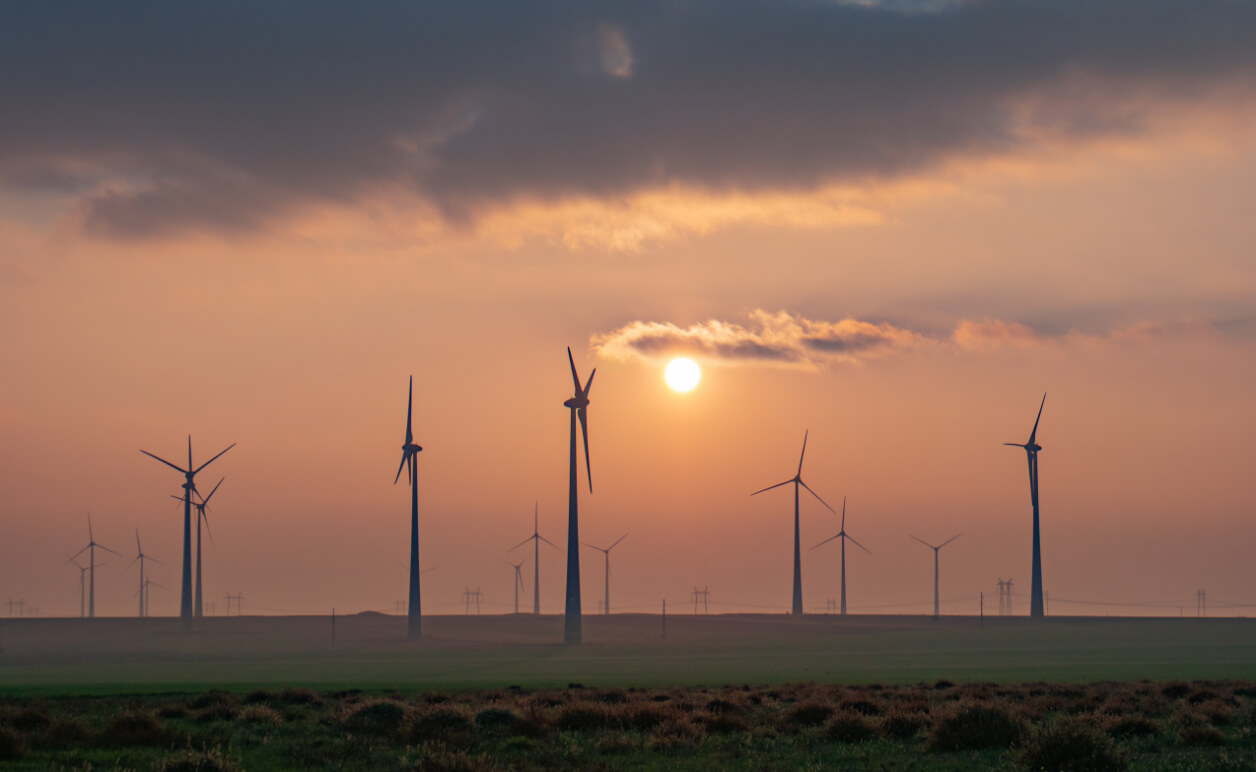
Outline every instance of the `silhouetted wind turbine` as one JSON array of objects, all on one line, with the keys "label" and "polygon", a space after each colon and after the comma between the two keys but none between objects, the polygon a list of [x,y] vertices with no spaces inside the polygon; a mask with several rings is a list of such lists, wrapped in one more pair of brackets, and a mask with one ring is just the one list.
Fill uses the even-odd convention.
[{"label": "silhouetted wind turbine", "polygon": [[147,617],[150,616],[149,605],[149,601],[151,593],[151,587],[165,588],[164,586],[152,581],[151,579],[146,579],[142,586],[141,600],[143,611],[143,616]]},{"label": "silhouetted wind turbine", "polygon": [[[138,617],[146,617],[145,590],[146,585],[145,574],[145,560],[152,560],[155,562],[162,562],[154,558],[144,554],[142,551],[138,529],[136,529],[137,551],[137,556],[128,564],[128,568],[138,561],[140,571],[139,610]],[[198,595],[199,593],[199,576],[198,578]]]},{"label": "silhouetted wind turbine", "polygon": [[1042,448],[1036,441],[1036,432],[1041,417],[1046,395],[1045,391],[1029,440],[1025,443],[1004,443],[1004,445],[1024,448],[1027,454],[1033,519],[1032,524],[1032,547],[1030,617],[1042,618],[1045,612],[1043,598],[1039,522],[1038,453]]},{"label": "silhouetted wind turbine", "polygon": [[556,549],[559,549],[551,542],[540,535],[537,525],[538,511],[537,505],[534,502],[534,534],[513,547],[507,551],[512,551],[525,544],[529,541],[534,541],[534,615],[539,615],[539,543],[543,542]]},{"label": "silhouetted wind turbine", "polygon": [[515,582],[514,586],[515,608],[514,614],[519,614],[519,591],[523,584],[521,569],[522,565],[526,562],[526,556],[518,563],[511,563],[508,561],[502,561],[514,568]]},{"label": "silhouetted wind turbine", "polygon": [[79,565],[76,559],[65,553],[68,559],[66,563],[73,563],[80,571],[80,618],[86,617],[86,574],[90,567]]},{"label": "silhouetted wind turbine", "polygon": [[834,539],[841,539],[841,580],[840,612],[843,616],[847,613],[846,594],[845,549],[845,542],[848,540],[871,555],[870,551],[852,537],[845,532],[845,520],[846,498],[844,495],[843,500],[841,518],[841,528],[838,533],[813,546],[812,550]]},{"label": "silhouetted wind turbine", "polygon": [[912,538],[934,550],[935,556],[935,576],[934,599],[934,618],[940,617],[939,595],[938,568],[939,562],[938,557],[940,549],[961,536],[961,533],[936,546],[924,541],[913,535]]},{"label": "silhouetted wind turbine", "polygon": [[[197,510],[195,573],[195,587],[194,616],[198,618],[202,617],[203,606],[202,601],[203,593],[202,570],[202,547],[201,526],[203,522],[212,542],[212,533],[209,529],[206,511],[209,500],[225,479],[224,476],[214,487],[209,495],[205,497],[198,503],[193,500],[193,505]],[[172,495],[171,498],[182,501],[182,497]],[[195,491],[199,497],[199,491]]]},{"label": "silhouetted wind turbine", "polygon": [[194,480],[195,475],[235,446],[235,442],[198,467],[193,467],[190,434],[188,440],[188,464],[186,469],[178,466],[141,448],[140,452],[157,460],[184,474],[186,479],[183,487],[185,491],[184,502],[184,527],[182,557],[183,561],[181,586],[180,615],[186,622],[193,618],[193,604],[191,565],[191,512],[193,500],[192,493],[196,491]]},{"label": "silhouetted wind turbine", "polygon": [[89,526],[89,543],[70,558],[71,562],[85,551],[89,552],[89,564],[88,571],[89,581],[88,604],[88,618],[94,618],[94,570],[95,566],[94,549],[99,548],[121,557],[121,554],[105,546],[95,542],[89,512],[88,516]]},{"label": "silhouetted wind turbine", "polygon": [[605,586],[604,615],[609,615],[609,557],[610,551],[622,541],[628,534],[626,533],[618,539],[607,548],[601,548],[589,543],[582,543],[587,547],[603,552],[605,557]]},{"label": "silhouetted wind turbine", "polygon": [[587,410],[590,403],[588,397],[596,367],[590,374],[587,382],[582,388],[574,363],[569,346],[567,350],[575,392],[574,396],[563,403],[571,412],[569,483],[569,517],[565,611],[564,643],[581,644],[582,638],[579,556],[578,513],[578,475],[576,423],[578,417],[583,437],[589,488],[592,493],[587,428]]},{"label": "silhouetted wind turbine", "polygon": [[394,483],[398,482],[402,469],[407,470],[408,482],[411,489],[411,520],[409,593],[407,609],[407,634],[409,638],[418,638],[421,634],[420,579],[418,540],[417,454],[422,451],[422,447],[414,443],[412,428],[412,405],[413,377],[410,375],[408,395],[407,418],[405,440],[402,447],[403,453]]},{"label": "silhouetted wind turbine", "polygon": [[802,481],[801,473],[807,440],[808,432],[805,432],[803,445],[797,472],[793,478],[757,491],[751,494],[752,496],[790,483],[794,483],[794,549],[792,614],[799,615],[803,614],[802,599],[802,591],[800,559],[799,500],[799,486],[806,489],[831,512],[835,512],[825,501]]}]

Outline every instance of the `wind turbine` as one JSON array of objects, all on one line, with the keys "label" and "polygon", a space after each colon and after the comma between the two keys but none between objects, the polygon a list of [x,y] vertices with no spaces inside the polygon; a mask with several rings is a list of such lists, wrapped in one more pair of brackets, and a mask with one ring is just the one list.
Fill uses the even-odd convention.
[{"label": "wind turbine", "polygon": [[607,548],[601,548],[589,543],[582,543],[587,547],[603,552],[605,556],[605,586],[604,615],[609,615],[609,552],[629,534],[626,533],[618,539]]},{"label": "wind turbine", "polygon": [[803,614],[802,599],[802,591],[800,559],[799,500],[799,486],[806,489],[831,512],[836,512],[802,480],[801,473],[807,440],[808,432],[805,432],[803,445],[797,472],[793,478],[757,491],[751,494],[752,496],[790,483],[794,483],[794,549],[792,614],[799,615]]},{"label": "wind turbine", "polygon": [[813,546],[812,550],[834,539],[841,539],[841,582],[840,611],[841,615],[846,615],[847,611],[846,596],[845,544],[848,540],[871,555],[869,550],[845,532],[845,519],[846,499],[844,495],[842,504],[841,523],[841,528],[838,533]]},{"label": "wind turbine", "polygon": [[[143,617],[147,616],[145,597],[146,597],[145,590],[146,585],[145,574],[145,560],[152,560],[155,562],[162,562],[154,558],[144,554],[142,551],[138,529],[136,529],[137,551],[137,557],[128,564],[128,568],[138,561],[140,570],[139,579],[140,579],[139,602],[139,616]],[[198,572],[198,597],[199,595],[199,570]]]},{"label": "wind turbine", "polygon": [[1033,519],[1032,524],[1032,547],[1030,617],[1042,618],[1045,612],[1043,599],[1039,523],[1038,453],[1042,448],[1036,441],[1036,434],[1046,396],[1045,391],[1029,440],[1025,443],[1004,443],[1005,446],[1021,447],[1026,451],[1028,464]]},{"label": "wind turbine", "polygon": [[[202,571],[202,548],[201,525],[203,521],[207,532],[209,531],[206,509],[209,501],[225,479],[225,476],[215,485],[210,494],[202,499],[200,503],[193,503],[197,511],[196,548],[196,578],[195,601],[195,615],[198,619],[203,616],[202,596],[203,592]],[[212,532],[210,536],[212,541]]]},{"label": "wind turbine", "polygon": [[233,443],[206,462],[198,467],[193,467],[190,434],[188,440],[188,464],[186,469],[142,449],[140,452],[161,462],[185,475],[184,491],[184,529],[182,555],[183,561],[181,587],[180,615],[186,622],[193,618],[191,562],[191,523],[192,493],[196,491],[194,480],[195,475],[235,446]]},{"label": "wind turbine", "polygon": [[95,566],[94,549],[99,548],[121,557],[121,554],[105,546],[95,542],[89,512],[88,516],[89,532],[89,543],[70,558],[71,562],[85,551],[89,552],[89,561],[88,574],[89,580],[88,603],[88,618],[94,618],[94,570]]},{"label": "wind turbine", "polygon": [[579,644],[582,640],[578,526],[578,496],[577,483],[578,475],[576,423],[578,417],[583,437],[589,488],[592,493],[587,430],[587,410],[590,403],[588,396],[596,368],[590,373],[587,383],[582,387],[569,346],[567,350],[575,393],[573,397],[565,401],[563,405],[570,409],[569,517],[565,613],[564,642],[568,644]]},{"label": "wind turbine", "polygon": [[68,559],[66,563],[73,563],[80,571],[80,618],[86,617],[86,574],[90,567],[79,565],[75,558],[66,553]]},{"label": "wind turbine", "polygon": [[523,584],[521,569],[522,565],[526,562],[526,555],[519,563],[511,563],[508,561],[502,561],[514,569],[515,581],[514,587],[515,601],[515,614],[519,615],[519,591]]},{"label": "wind turbine", "polygon": [[152,581],[151,579],[146,579],[141,587],[141,602],[143,610],[143,616],[149,617],[149,601],[151,593],[151,587],[165,588],[164,586]]},{"label": "wind turbine", "polygon": [[414,443],[412,428],[412,405],[413,377],[410,375],[405,439],[402,449],[403,453],[394,483],[398,481],[403,469],[407,471],[409,485],[411,489],[411,520],[409,593],[407,609],[407,636],[413,639],[419,638],[421,633],[420,582],[418,539],[417,454],[422,451],[422,447]]},{"label": "wind turbine", "polygon": [[538,519],[538,507],[534,502],[534,534],[513,547],[507,551],[512,551],[525,544],[529,541],[534,541],[534,615],[539,615],[539,543],[543,541],[553,548],[558,549],[552,542],[540,535],[537,525]]},{"label": "wind turbine", "polygon": [[936,546],[924,541],[913,535],[912,538],[934,550],[935,556],[935,576],[934,599],[934,616],[936,620],[940,615],[939,605],[938,558],[940,549],[961,536],[961,533]]}]

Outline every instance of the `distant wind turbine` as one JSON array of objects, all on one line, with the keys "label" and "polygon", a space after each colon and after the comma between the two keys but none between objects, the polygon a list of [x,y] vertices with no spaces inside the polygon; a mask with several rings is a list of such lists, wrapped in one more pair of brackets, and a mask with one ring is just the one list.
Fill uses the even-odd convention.
[{"label": "distant wind turbine", "polygon": [[841,615],[846,615],[847,611],[846,595],[845,542],[848,540],[871,555],[870,551],[852,537],[845,532],[846,497],[844,495],[842,504],[841,521],[841,528],[838,533],[813,546],[812,550],[835,539],[841,539],[841,582],[840,611]]},{"label": "distant wind turbine", "polygon": [[515,607],[514,614],[519,615],[519,592],[523,584],[521,569],[523,564],[526,562],[527,555],[519,563],[512,563],[508,561],[502,561],[514,569],[514,591]]},{"label": "distant wind turbine", "polygon": [[[145,601],[146,596],[145,561],[150,560],[160,563],[160,561],[143,553],[138,532],[136,528],[137,555],[128,566],[139,563],[139,577],[140,581],[139,586],[139,609],[138,616],[143,617],[147,616],[147,605]],[[198,595],[199,593],[199,578],[198,580]]]},{"label": "distant wind turbine", "polygon": [[564,640],[568,644],[579,644],[582,640],[578,522],[578,474],[576,422],[579,418],[584,444],[589,489],[592,493],[587,427],[587,410],[590,403],[589,394],[596,369],[592,370],[586,383],[582,388],[569,346],[567,350],[575,394],[563,403],[570,410],[569,519],[567,557]]},{"label": "distant wind turbine", "polygon": [[408,482],[411,489],[411,519],[409,593],[407,611],[407,634],[410,639],[419,638],[421,633],[420,579],[418,540],[417,454],[423,449],[414,442],[412,428],[412,406],[413,378],[411,375],[409,384],[406,431],[402,458],[394,481],[395,485],[403,469],[407,470]]},{"label": "distant wind turbine", "polygon": [[[209,529],[206,511],[209,501],[225,479],[224,476],[214,487],[209,495],[205,497],[198,503],[194,501],[193,505],[197,511],[196,542],[195,571],[195,587],[194,616],[200,619],[203,615],[203,605],[202,601],[203,593],[202,570],[202,545],[201,526],[203,522],[207,533]],[[182,497],[171,495],[175,500],[182,500]],[[212,542],[212,533],[209,533],[210,538]],[[195,491],[199,497],[199,491]]]},{"label": "distant wind turbine", "polygon": [[803,445],[797,472],[793,478],[757,491],[751,494],[752,496],[788,484],[794,484],[794,549],[792,614],[799,615],[803,614],[801,572],[799,514],[799,486],[805,489],[831,512],[836,512],[802,480],[801,473],[807,440],[808,432],[805,432]]},{"label": "distant wind turbine", "polygon": [[534,503],[534,534],[521,542],[507,551],[512,551],[525,544],[529,541],[534,541],[534,615],[539,615],[540,611],[539,606],[539,543],[543,542],[558,550],[557,546],[544,537],[540,535],[537,525],[538,521],[538,506]]},{"label": "distant wind turbine", "polygon": [[181,582],[180,617],[188,623],[194,616],[193,604],[191,562],[191,512],[193,500],[192,494],[197,491],[194,480],[195,475],[235,446],[235,442],[198,467],[193,467],[190,434],[188,441],[188,456],[187,469],[183,468],[149,452],[141,449],[140,452],[165,464],[185,475],[184,491],[184,527],[182,557],[183,561]]},{"label": "distant wind turbine", "polygon": [[141,600],[143,611],[142,616],[146,617],[150,616],[149,603],[151,592],[151,587],[156,587],[164,589],[164,586],[155,582],[150,579],[146,579],[141,587]]},{"label": "distant wind turbine", "polygon": [[105,546],[95,542],[89,512],[88,516],[89,532],[89,543],[70,558],[70,562],[86,551],[89,555],[88,575],[89,579],[88,606],[88,618],[94,618],[94,570],[95,566],[94,553],[95,549],[99,548],[121,557],[121,554]]},{"label": "distant wind turbine", "polygon": [[628,534],[626,533],[607,548],[601,548],[589,543],[582,543],[587,547],[603,552],[605,557],[605,586],[604,615],[609,615],[610,611],[609,596],[609,555],[612,549],[620,543]]},{"label": "distant wind turbine", "polygon": [[941,548],[945,546],[961,536],[961,533],[936,546],[924,541],[913,535],[912,538],[928,547],[934,550],[935,556],[934,609],[934,618],[940,617],[939,594],[939,563],[938,556]]},{"label": "distant wind turbine", "polygon": [[66,553],[67,563],[73,563],[80,571],[80,618],[86,618],[86,575],[90,567],[78,564],[75,558]]},{"label": "distant wind turbine", "polygon": [[1046,395],[1045,391],[1030,437],[1026,443],[1004,443],[1005,446],[1021,447],[1027,452],[1031,500],[1033,517],[1032,526],[1032,547],[1030,617],[1042,618],[1045,612],[1042,585],[1040,539],[1039,524],[1038,453],[1042,448],[1036,441],[1036,432],[1041,417]]}]

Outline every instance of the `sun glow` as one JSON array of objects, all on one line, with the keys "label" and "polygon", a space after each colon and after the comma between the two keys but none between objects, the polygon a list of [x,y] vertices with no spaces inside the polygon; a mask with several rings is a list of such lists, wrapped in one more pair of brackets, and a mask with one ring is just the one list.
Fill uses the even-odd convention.
[{"label": "sun glow", "polygon": [[696,387],[701,377],[699,366],[693,360],[686,358],[678,358],[672,360],[667,366],[664,373],[665,381],[672,390],[679,392],[689,392]]}]

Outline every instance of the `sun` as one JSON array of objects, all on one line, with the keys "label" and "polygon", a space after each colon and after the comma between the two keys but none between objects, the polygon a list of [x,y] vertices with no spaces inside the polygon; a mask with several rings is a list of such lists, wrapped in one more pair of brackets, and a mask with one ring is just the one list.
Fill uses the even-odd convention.
[{"label": "sun", "polygon": [[701,372],[698,365],[692,360],[687,358],[677,358],[670,361],[665,370],[664,377],[667,384],[675,392],[689,392],[696,387],[701,377]]}]

